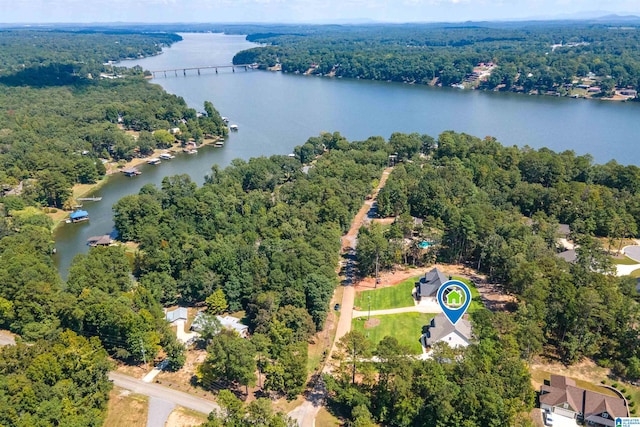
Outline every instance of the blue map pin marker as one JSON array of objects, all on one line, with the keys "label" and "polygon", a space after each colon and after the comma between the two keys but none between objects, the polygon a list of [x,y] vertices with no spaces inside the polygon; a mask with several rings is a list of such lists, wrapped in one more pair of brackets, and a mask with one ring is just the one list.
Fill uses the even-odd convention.
[{"label": "blue map pin marker", "polygon": [[441,285],[437,294],[437,300],[441,307],[443,312],[450,322],[454,325],[461,319],[469,306],[472,298],[470,290],[467,285],[460,281],[456,280],[449,280]]}]

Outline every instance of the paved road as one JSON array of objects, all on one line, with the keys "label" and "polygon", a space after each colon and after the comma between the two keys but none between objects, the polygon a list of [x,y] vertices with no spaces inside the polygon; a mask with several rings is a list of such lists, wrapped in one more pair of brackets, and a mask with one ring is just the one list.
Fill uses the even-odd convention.
[{"label": "paved road", "polygon": [[623,253],[627,255],[630,258],[636,261],[640,262],[640,246],[634,245],[632,246],[628,246],[623,248]]},{"label": "paved road", "polygon": [[130,390],[136,393],[146,395],[152,398],[156,398],[196,411],[207,414],[214,410],[220,410],[219,406],[214,402],[163,386],[151,383],[146,383],[141,380],[122,374],[115,372],[109,372],[109,378],[116,386]]},{"label": "paved road", "polygon": [[147,427],[165,427],[167,420],[171,413],[174,409],[176,405],[172,402],[154,397],[149,398],[148,416]]}]

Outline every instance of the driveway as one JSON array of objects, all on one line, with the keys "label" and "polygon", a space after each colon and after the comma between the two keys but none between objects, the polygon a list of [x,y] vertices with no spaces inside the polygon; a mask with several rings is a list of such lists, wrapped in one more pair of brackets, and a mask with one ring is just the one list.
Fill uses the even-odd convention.
[{"label": "driveway", "polygon": [[157,398],[175,405],[184,407],[204,414],[208,414],[214,410],[220,410],[220,407],[215,402],[153,383],[146,383],[141,380],[116,372],[109,372],[109,379],[117,386],[134,392],[140,394],[146,395],[152,398]]},{"label": "driveway", "polygon": [[408,313],[412,312],[425,313],[438,313],[442,312],[441,307],[437,304],[426,304],[424,305],[417,305],[406,307],[391,309],[380,310],[364,311],[353,310],[353,318],[363,317],[372,316],[376,316],[393,314]]},{"label": "driveway", "polygon": [[[330,350],[326,357],[323,373],[332,373],[332,362],[331,357],[336,348],[336,343],[351,330],[351,322],[355,312],[353,309],[355,296],[354,280],[355,270],[354,258],[357,245],[357,235],[362,224],[369,219],[367,215],[371,213],[378,193],[384,186],[393,168],[386,168],[382,174],[379,184],[372,194],[372,199],[365,201],[353,220],[349,231],[341,238],[341,251],[348,258],[344,267],[344,290],[341,305],[341,310],[334,341]],[[319,410],[324,404],[327,391],[323,381],[320,377],[316,382],[303,403],[287,414],[297,422],[300,427],[315,427],[315,419]]]},{"label": "driveway", "polygon": [[575,427],[578,425],[575,419],[562,416],[555,413],[553,415],[553,427]]},{"label": "driveway", "polygon": [[622,252],[630,258],[640,263],[640,246],[636,245],[632,245],[634,246],[627,246],[622,249]]},{"label": "driveway", "polygon": [[175,404],[169,401],[162,399],[154,397],[150,397],[149,401],[148,412],[147,427],[164,427],[168,418],[175,407]]}]

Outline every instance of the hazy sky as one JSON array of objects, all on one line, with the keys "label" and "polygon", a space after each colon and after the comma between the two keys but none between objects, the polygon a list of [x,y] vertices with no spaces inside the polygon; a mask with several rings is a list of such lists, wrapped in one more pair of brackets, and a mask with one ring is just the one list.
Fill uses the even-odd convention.
[{"label": "hazy sky", "polygon": [[575,14],[586,14],[588,18],[593,16],[592,12],[598,12],[640,15],[640,0],[0,0],[0,23],[75,22],[300,22],[340,22],[362,20],[369,20],[389,22],[491,20],[519,19],[523,18],[576,17]]}]

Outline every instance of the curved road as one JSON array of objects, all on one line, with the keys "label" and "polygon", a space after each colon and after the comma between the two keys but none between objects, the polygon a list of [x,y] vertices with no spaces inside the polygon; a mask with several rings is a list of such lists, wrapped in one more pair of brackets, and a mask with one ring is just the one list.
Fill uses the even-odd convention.
[{"label": "curved road", "polygon": [[109,372],[109,379],[117,386],[134,392],[140,394],[155,398],[202,413],[207,414],[214,410],[220,410],[220,407],[214,402],[186,393],[156,384],[152,383],[146,383],[141,380],[116,372]]}]

